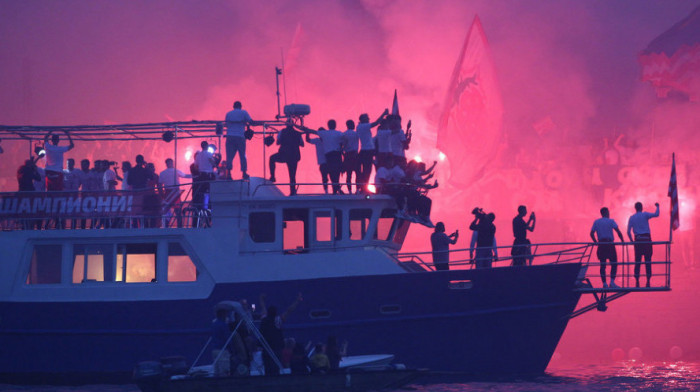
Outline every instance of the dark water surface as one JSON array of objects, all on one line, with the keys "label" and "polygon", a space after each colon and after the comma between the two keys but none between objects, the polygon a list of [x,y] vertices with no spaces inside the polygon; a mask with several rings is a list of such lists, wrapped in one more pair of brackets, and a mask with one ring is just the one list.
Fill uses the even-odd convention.
[{"label": "dark water surface", "polygon": [[[412,384],[400,389],[404,391],[435,392],[479,391],[514,392],[557,391],[585,392],[596,391],[700,391],[700,362],[666,362],[644,363],[632,361],[603,365],[582,365],[549,369],[546,375],[535,379],[494,382],[445,382],[433,377],[428,378],[429,383],[420,383]],[[95,385],[73,386],[21,386],[0,384],[0,391],[15,392],[26,391],[49,392],[135,392],[140,390],[134,385]]]}]

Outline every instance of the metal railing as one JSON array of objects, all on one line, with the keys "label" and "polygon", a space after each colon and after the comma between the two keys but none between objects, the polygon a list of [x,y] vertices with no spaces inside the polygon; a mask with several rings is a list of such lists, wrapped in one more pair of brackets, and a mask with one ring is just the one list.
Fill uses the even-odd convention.
[{"label": "metal railing", "polygon": [[[567,263],[582,263],[582,274],[579,278],[579,292],[646,291],[670,291],[671,261],[671,241],[656,241],[650,243],[654,250],[652,259],[648,263],[643,260],[636,262],[634,255],[634,242],[614,243],[618,258],[617,263],[601,263],[596,256],[597,243],[542,243],[529,245],[531,255],[525,256],[525,266]],[[418,272],[435,271],[435,266],[432,261],[432,252],[412,252],[398,254],[395,259],[408,271]],[[449,250],[449,268],[453,270],[473,269],[478,267],[474,248]],[[515,260],[522,256],[512,254],[514,249],[527,247],[527,245],[514,246],[504,246],[493,248],[498,257],[491,257],[491,267],[502,267],[513,266]],[[651,270],[650,285],[646,286],[646,270],[648,264]],[[605,266],[607,287],[603,285],[601,271],[603,265]],[[615,286],[611,285],[611,268],[616,268]]]}]

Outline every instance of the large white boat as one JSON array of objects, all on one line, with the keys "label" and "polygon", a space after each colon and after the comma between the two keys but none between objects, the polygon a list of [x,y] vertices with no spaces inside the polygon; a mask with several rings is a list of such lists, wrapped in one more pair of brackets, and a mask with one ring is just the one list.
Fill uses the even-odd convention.
[{"label": "large white boat", "polygon": [[[168,205],[155,216],[145,217],[139,208],[139,193],[2,193],[0,203],[0,348],[0,377],[9,382],[129,381],[135,363],[163,356],[180,355],[193,362],[207,336],[214,305],[224,300],[245,298],[252,302],[265,292],[268,304],[284,308],[301,292],[304,300],[285,322],[285,334],[303,342],[325,340],[329,334],[350,342],[353,353],[391,352],[398,361],[412,367],[482,376],[527,375],[543,373],[571,317],[592,308],[602,309],[608,301],[634,290],[669,290],[667,250],[663,266],[663,276],[653,288],[596,289],[585,276],[592,248],[590,244],[556,244],[532,248],[537,256],[532,266],[511,266],[508,258],[489,269],[474,269],[464,249],[452,255],[455,267],[448,271],[434,271],[426,254],[401,254],[401,249],[411,222],[397,217],[395,201],[387,195],[332,195],[303,193],[287,197],[276,185],[255,176],[247,180],[223,180],[210,182],[210,209],[183,208],[181,221]],[[592,291],[597,301],[576,311],[580,295]],[[39,128],[25,128],[23,135],[39,134]],[[1,127],[6,133],[21,132],[18,128]],[[201,131],[215,132],[211,124]]]}]

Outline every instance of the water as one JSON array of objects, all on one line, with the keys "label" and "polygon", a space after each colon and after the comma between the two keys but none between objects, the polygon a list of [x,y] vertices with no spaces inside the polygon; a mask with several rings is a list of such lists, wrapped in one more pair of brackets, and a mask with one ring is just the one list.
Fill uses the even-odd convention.
[{"label": "water", "polygon": [[[572,392],[665,391],[700,391],[700,362],[667,362],[645,363],[633,361],[604,365],[584,365],[549,369],[546,375],[533,379],[496,382],[442,382],[429,378],[430,383],[417,383],[406,386],[398,391],[435,392],[483,391],[506,392],[536,392],[559,391]],[[96,385],[74,386],[17,386],[0,384],[0,391],[11,392],[136,392],[140,390],[134,385]]]}]

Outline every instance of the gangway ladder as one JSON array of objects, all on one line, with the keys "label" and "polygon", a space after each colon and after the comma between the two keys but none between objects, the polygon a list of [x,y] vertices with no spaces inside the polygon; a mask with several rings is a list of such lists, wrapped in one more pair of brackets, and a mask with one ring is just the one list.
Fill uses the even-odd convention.
[{"label": "gangway ladder", "polygon": [[[589,261],[582,266],[582,271],[586,272],[579,283],[579,287],[574,290],[586,294],[593,294],[594,302],[576,310],[567,317],[574,318],[594,309],[605,312],[608,308],[607,304],[632,292],[666,292],[671,290],[670,279],[671,275],[670,262],[671,241],[658,241],[651,244],[655,248],[664,247],[663,260],[657,260],[653,258],[648,262],[651,266],[651,283],[648,287],[645,283],[647,278],[646,273],[647,262],[643,260],[638,263],[634,261],[634,257],[630,258],[630,253],[634,256],[634,242],[616,243],[616,248],[621,247],[621,261],[617,262],[616,286],[603,287],[600,277],[600,271],[601,263]],[[608,278],[611,277],[611,263],[607,262],[605,267]],[[591,253],[597,244],[590,243]],[[638,275],[633,271],[638,268]],[[607,279],[608,284],[613,280]],[[662,282],[658,283],[660,278]]]}]

